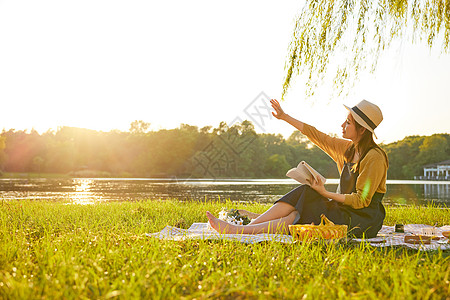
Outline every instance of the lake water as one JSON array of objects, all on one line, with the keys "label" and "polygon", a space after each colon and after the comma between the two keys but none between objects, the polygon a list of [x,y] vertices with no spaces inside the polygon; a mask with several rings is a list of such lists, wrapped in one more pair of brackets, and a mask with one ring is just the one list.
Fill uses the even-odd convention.
[{"label": "lake water", "polygon": [[[60,201],[84,204],[106,201],[134,201],[146,199],[161,199],[176,198],[180,200],[229,199],[233,201],[253,201],[271,203],[297,186],[296,180],[288,179],[160,179],[136,178],[129,179],[117,178],[104,178],[94,179],[81,178],[77,179],[0,179],[0,198],[5,200],[26,199]],[[403,205],[408,204],[425,205],[432,202],[440,206],[450,206],[450,182],[388,180],[388,189],[383,201],[387,205]],[[328,179],[326,186],[329,191],[336,191],[338,179]]]}]

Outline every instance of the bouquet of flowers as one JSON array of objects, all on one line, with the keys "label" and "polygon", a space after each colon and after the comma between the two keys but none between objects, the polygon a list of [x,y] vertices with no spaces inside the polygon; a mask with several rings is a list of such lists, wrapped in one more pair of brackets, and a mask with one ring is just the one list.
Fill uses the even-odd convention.
[{"label": "bouquet of flowers", "polygon": [[250,223],[251,222],[250,218],[246,216],[242,216],[237,209],[230,209],[228,210],[224,208],[219,213],[219,219],[227,222],[234,225],[246,225]]},{"label": "bouquet of flowers", "polygon": [[[237,225],[246,225],[250,223],[251,222],[250,218],[246,216],[242,216],[237,209],[227,209],[223,208],[219,213],[219,219],[224,221],[230,224]],[[209,222],[207,226],[208,230],[215,230],[210,226]]]}]

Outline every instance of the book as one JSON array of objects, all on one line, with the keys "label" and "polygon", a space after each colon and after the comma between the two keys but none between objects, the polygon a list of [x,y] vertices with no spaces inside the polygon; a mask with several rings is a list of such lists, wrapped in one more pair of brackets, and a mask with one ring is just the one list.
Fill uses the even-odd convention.
[{"label": "book", "polygon": [[294,179],[303,184],[311,185],[311,183],[319,178],[320,178],[321,182],[324,183],[326,182],[326,178],[324,177],[304,161],[301,161],[296,168],[293,168],[288,171],[287,170],[286,176],[290,177],[290,178]]}]

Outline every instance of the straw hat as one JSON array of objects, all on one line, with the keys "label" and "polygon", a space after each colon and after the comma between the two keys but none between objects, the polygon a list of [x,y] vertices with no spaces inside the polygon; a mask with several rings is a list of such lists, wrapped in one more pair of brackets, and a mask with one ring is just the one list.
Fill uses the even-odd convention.
[{"label": "straw hat", "polygon": [[374,134],[374,129],[380,124],[383,119],[382,112],[378,106],[366,100],[362,100],[362,101],[352,108],[345,105],[344,106],[349,110],[356,122],[373,133],[376,139],[377,137],[375,133]]}]

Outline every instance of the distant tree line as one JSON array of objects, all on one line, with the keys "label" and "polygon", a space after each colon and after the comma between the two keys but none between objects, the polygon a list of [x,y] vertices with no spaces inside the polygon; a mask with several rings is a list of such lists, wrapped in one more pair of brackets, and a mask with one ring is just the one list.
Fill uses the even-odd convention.
[{"label": "distant tree line", "polygon": [[[209,126],[201,128],[184,124],[175,129],[152,131],[148,130],[149,124],[142,121],[134,121],[128,132],[116,131],[105,132],[69,127],[61,127],[56,132],[50,131],[40,134],[33,130],[29,131],[3,130],[0,136],[0,168],[1,172],[42,173],[58,173],[76,176],[161,177],[190,177],[285,178],[286,171],[304,160],[328,178],[339,178],[335,163],[298,131],[293,132],[286,140],[281,134],[257,134],[252,123],[247,120],[228,127],[224,121],[216,128]],[[430,136],[409,136],[400,141],[380,146],[386,150],[390,163],[388,179],[410,179],[417,175],[422,175],[422,165],[450,159],[450,134],[435,134]]]}]

